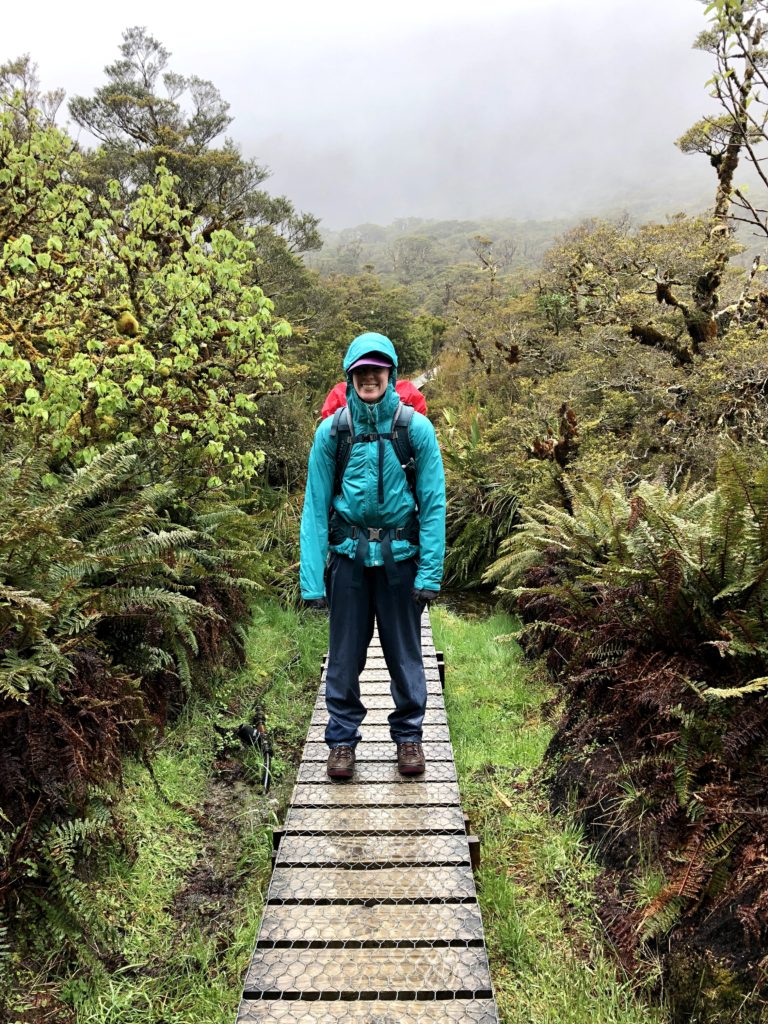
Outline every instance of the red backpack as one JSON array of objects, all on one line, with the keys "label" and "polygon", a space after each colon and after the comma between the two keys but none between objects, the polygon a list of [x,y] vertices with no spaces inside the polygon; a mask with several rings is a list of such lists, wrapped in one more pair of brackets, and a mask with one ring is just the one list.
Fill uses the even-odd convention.
[{"label": "red backpack", "polygon": [[[412,382],[405,380],[398,380],[396,384],[396,390],[403,404],[410,406],[422,414],[426,414],[427,408],[426,402],[420,390]],[[346,405],[346,391],[347,383],[343,381],[334,386],[326,397],[321,412],[321,417],[324,419]]]}]

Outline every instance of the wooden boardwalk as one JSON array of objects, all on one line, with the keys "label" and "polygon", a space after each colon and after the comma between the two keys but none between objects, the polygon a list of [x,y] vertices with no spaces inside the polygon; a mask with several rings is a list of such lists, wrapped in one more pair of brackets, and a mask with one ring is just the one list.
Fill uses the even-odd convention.
[{"label": "wooden boardwalk", "polygon": [[398,773],[386,721],[392,705],[388,674],[377,635],[373,638],[360,684],[367,711],[353,780],[333,783],[325,774],[327,748],[323,740],[326,715],[323,676],[287,820],[279,846],[257,944],[246,975],[237,1023],[288,1022],[292,1024],[450,1024],[498,1024],[488,966],[442,693],[439,667],[427,615],[423,620],[423,647],[429,697],[423,737],[428,768],[423,776],[407,779]]}]

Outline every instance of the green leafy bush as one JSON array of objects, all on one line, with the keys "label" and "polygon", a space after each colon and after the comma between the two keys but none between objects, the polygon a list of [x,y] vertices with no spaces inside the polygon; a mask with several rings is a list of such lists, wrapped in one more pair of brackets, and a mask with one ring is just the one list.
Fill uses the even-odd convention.
[{"label": "green leafy bush", "polygon": [[119,841],[109,819],[109,784],[120,777],[122,756],[128,751],[141,752],[194,685],[208,686],[217,666],[241,655],[237,622],[247,611],[245,596],[256,570],[251,519],[234,507],[202,497],[184,499],[170,481],[159,479],[153,450],[128,442],[107,448],[83,468],[50,473],[50,450],[25,446],[5,450],[0,467],[0,901],[17,931],[27,921],[44,917],[43,942],[98,940],[104,930],[88,900],[87,875],[105,842]]},{"label": "green leafy bush", "polygon": [[477,586],[502,537],[509,533],[517,519],[519,500],[515,488],[496,475],[498,467],[490,457],[489,449],[482,439],[479,419],[473,419],[469,432],[462,431],[448,411],[446,415],[447,429],[443,430],[441,438],[446,474],[446,491],[447,495],[445,580],[447,584],[459,587]]},{"label": "green leafy bush", "polygon": [[145,183],[128,199],[114,180],[102,196],[79,184],[83,163],[71,140],[34,110],[20,114],[23,103],[20,95],[0,90],[0,402],[0,421],[51,437],[56,455],[86,462],[105,444],[134,437],[162,436],[215,483],[222,467],[247,480],[256,472],[262,454],[241,445],[245,429],[257,414],[259,397],[276,387],[279,338],[291,333],[287,323],[273,317],[273,304],[253,282],[257,260],[256,246],[246,228],[238,236],[227,230],[203,231],[203,222],[178,202],[176,180],[161,163],[152,183]]},{"label": "green leafy bush", "polygon": [[[622,906],[607,921],[619,949],[631,960],[640,940],[657,939],[674,930],[727,928],[727,961],[755,981],[758,952],[768,940],[768,829],[763,809],[768,776],[768,463],[747,467],[732,460],[720,466],[715,489],[696,486],[675,491],[643,482],[628,495],[620,485],[569,486],[572,512],[546,505],[524,514],[522,527],[505,544],[489,575],[523,615],[522,643],[529,652],[542,654],[562,688],[563,714],[550,751],[556,799],[573,792],[618,880]],[[642,905],[630,884],[631,866],[654,857],[665,880],[652,900]]]}]

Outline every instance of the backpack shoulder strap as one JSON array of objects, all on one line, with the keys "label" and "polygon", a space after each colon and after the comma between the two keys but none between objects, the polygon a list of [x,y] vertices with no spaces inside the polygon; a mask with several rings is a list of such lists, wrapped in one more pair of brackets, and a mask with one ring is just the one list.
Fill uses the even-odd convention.
[{"label": "backpack shoulder strap", "polygon": [[401,465],[405,466],[413,457],[413,449],[409,433],[409,428],[414,412],[414,408],[401,402],[394,413],[392,425],[392,442]]},{"label": "backpack shoulder strap", "polygon": [[335,410],[331,426],[331,438],[336,438],[334,483],[333,492],[334,496],[341,492],[342,482],[355,440],[372,440],[379,436],[390,438],[396,455],[405,473],[408,486],[416,499],[416,467],[413,448],[409,433],[409,428],[415,409],[400,402],[393,416],[391,435],[361,435],[358,439],[353,435],[351,415],[347,405]]},{"label": "backpack shoulder strap", "polygon": [[[335,410],[332,417],[330,434],[332,438],[335,438],[340,428],[340,423],[341,425],[341,429],[350,429],[349,424],[349,416],[344,416],[345,412],[348,413],[348,407],[344,405]],[[345,422],[341,424],[342,416]]]},{"label": "backpack shoulder strap", "polygon": [[409,433],[409,429],[415,409],[401,401],[393,416],[392,433],[392,444],[398,459],[405,473],[408,484],[415,498],[416,494],[416,466],[413,448]]},{"label": "backpack shoulder strap", "polygon": [[335,411],[330,432],[332,438],[336,437],[334,482],[333,495],[340,494],[342,480],[350,457],[352,444],[352,422],[348,405],[344,405]]}]

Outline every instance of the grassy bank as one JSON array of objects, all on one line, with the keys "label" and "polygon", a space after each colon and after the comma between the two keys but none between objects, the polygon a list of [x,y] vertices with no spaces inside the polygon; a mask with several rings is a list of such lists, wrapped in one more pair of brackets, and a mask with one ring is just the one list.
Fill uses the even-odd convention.
[{"label": "grassy bank", "polygon": [[[113,854],[101,875],[92,882],[92,894],[112,926],[114,940],[108,948],[83,943],[77,968],[66,968],[61,960],[15,962],[14,1000],[8,1019],[39,1024],[231,1024],[240,995],[243,973],[256,936],[270,866],[271,832],[289,797],[314,698],[322,655],[327,647],[327,626],[323,617],[301,617],[267,602],[256,607],[249,634],[247,667],[211,688],[216,697],[192,702],[159,744],[150,764],[129,763],[121,791],[115,795],[113,809],[125,851]],[[262,768],[258,753],[225,742],[216,726],[228,728],[249,720],[257,704],[263,705],[275,744],[274,783],[266,796],[261,788]]]},{"label": "grassy bank", "polygon": [[551,734],[540,708],[549,695],[546,685],[532,677],[530,665],[524,664],[518,646],[508,639],[516,624],[508,615],[463,619],[439,608],[432,615],[436,647],[444,651],[447,669],[446,700],[465,813],[469,815],[473,832],[482,837],[482,864],[477,879],[498,1006],[503,1024],[663,1024],[667,1019],[663,1012],[649,1007],[636,995],[603,950],[593,894],[596,871],[579,828],[567,822],[552,819],[536,775]]}]

